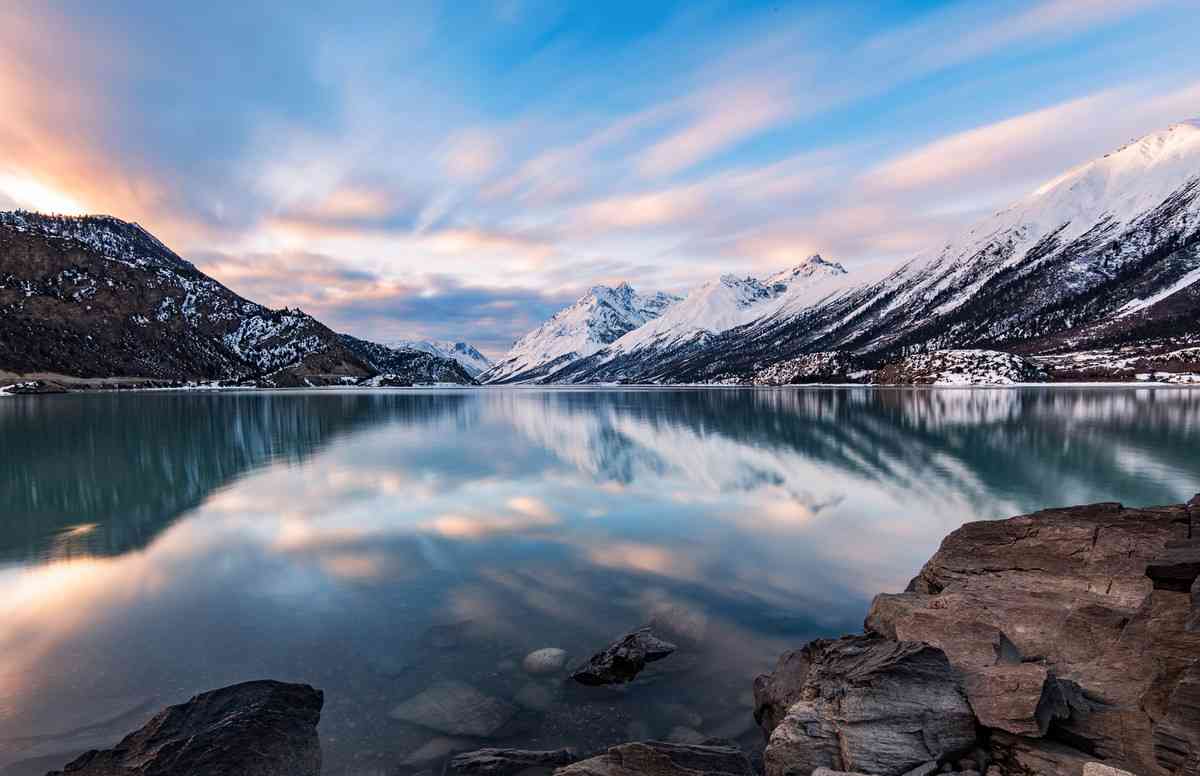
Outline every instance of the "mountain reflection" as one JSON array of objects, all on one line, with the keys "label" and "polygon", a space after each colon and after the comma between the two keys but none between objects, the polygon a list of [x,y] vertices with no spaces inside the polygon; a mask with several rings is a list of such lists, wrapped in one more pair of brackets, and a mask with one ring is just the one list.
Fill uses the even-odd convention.
[{"label": "mountain reflection", "polygon": [[[777,489],[810,511],[843,498],[813,474],[815,466],[883,487],[922,492],[929,498],[950,498],[990,517],[998,507],[1019,511],[1060,503],[1120,496],[1134,504],[1186,499],[1191,485],[1166,490],[1156,472],[1196,475],[1200,397],[1188,390],[851,390],[515,391],[415,393],[174,394],[74,396],[0,401],[0,487],[7,516],[0,528],[0,557],[70,557],[88,553],[113,554],[143,546],[174,520],[238,477],[276,462],[299,464],[337,439],[386,425],[428,428],[429,436],[397,438],[383,459],[420,470],[446,484],[517,473],[514,468],[560,470],[621,486],[669,477],[687,480],[687,489],[707,493]],[[514,432],[533,446],[513,444]]]}]

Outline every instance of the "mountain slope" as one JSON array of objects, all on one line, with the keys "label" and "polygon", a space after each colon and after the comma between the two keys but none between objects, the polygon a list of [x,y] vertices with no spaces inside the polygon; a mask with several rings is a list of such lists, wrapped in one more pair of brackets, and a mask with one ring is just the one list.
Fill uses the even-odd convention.
[{"label": "mountain slope", "polygon": [[847,284],[846,271],[842,266],[814,255],[797,265],[761,280],[727,275],[699,286],[657,318],[627,333],[606,347],[555,372],[547,379],[565,382],[596,382],[634,379],[651,382],[669,378],[669,373],[659,371],[659,361],[665,355],[701,351],[714,336],[754,320],[774,315],[781,309],[811,304],[813,300],[824,298]]},{"label": "mountain slope", "polygon": [[0,370],[18,373],[50,372],[81,378],[134,377],[173,381],[200,380],[252,380],[281,386],[353,381],[376,374],[379,370],[348,346],[333,330],[299,310],[274,310],[241,297],[195,268],[137,225],[107,216],[61,217],[22,212],[0,213]]},{"label": "mountain slope", "polygon": [[[1097,160],[1071,170],[932,251],[921,254],[878,281],[843,288],[820,300],[788,306],[714,337],[701,348],[677,348],[659,354],[653,369],[631,372],[625,378],[685,382],[742,379],[774,363],[809,353],[847,351],[878,365],[913,352],[952,348],[984,348],[1036,354],[1075,351],[1101,346],[1168,350],[1200,343],[1200,316],[1195,301],[1200,274],[1200,121],[1188,121],[1147,136]],[[587,373],[570,379],[593,379]]]},{"label": "mountain slope", "polygon": [[403,350],[417,350],[440,358],[451,359],[459,363],[472,378],[476,377],[494,366],[493,362],[469,343],[458,341],[416,341],[405,340],[390,343],[390,347]]},{"label": "mountain slope", "polygon": [[587,294],[518,341],[504,358],[479,378],[484,383],[520,382],[536,380],[577,359],[590,355],[629,332],[660,316],[669,307],[679,301],[678,297],[663,293],[641,295],[625,282],[616,287],[595,286]]},{"label": "mountain slope", "polygon": [[474,384],[474,377],[467,368],[454,359],[416,348],[387,346],[360,339],[347,334],[338,334],[339,341],[378,374],[397,375],[415,383],[443,383]]}]

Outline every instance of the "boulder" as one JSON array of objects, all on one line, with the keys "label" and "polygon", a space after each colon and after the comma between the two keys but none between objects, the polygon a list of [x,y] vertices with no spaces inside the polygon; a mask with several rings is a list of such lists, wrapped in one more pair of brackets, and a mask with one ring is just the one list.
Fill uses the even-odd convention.
[{"label": "boulder", "polygon": [[487,748],[457,755],[452,758],[447,769],[447,774],[451,776],[458,774],[476,776],[510,776],[527,771],[531,773],[543,772],[549,773],[551,769],[573,763],[577,758],[570,749],[544,750],[532,750]]},{"label": "boulder", "polygon": [[555,776],[753,776],[749,760],[741,750],[727,743],[681,744],[652,741],[621,744],[610,748],[603,754],[561,768],[555,772]]},{"label": "boulder", "polygon": [[323,703],[323,693],[307,685],[262,680],[247,682],[203,693],[182,704],[167,707],[136,732],[131,733],[112,749],[89,751],[50,776],[69,774],[73,776],[318,776],[321,769],[321,750],[316,728]]},{"label": "boulder", "polygon": [[516,712],[516,708],[510,704],[485,694],[467,684],[455,681],[447,681],[435,685],[401,703],[389,713],[392,717],[453,736],[489,737],[509,720]]},{"label": "boulder", "polygon": [[971,751],[976,743],[976,724],[960,679],[941,650],[924,643],[910,641],[898,642],[875,634],[813,641],[797,652],[785,654],[772,674],[760,676],[755,680],[755,715],[768,739],[765,760],[767,776],[812,772],[816,767],[898,776],[926,763]]},{"label": "boulder", "polygon": [[653,635],[649,627],[644,627],[628,634],[596,654],[572,674],[572,678],[584,685],[598,685],[622,683],[632,680],[648,663],[663,659],[676,651],[676,646]]},{"label": "boulder", "polygon": [[1186,505],[1132,509],[1108,503],[1045,511],[1001,521],[968,523],[950,535],[903,594],[877,596],[866,620],[866,630],[894,639],[921,639],[941,649],[963,676],[968,697],[981,723],[992,729],[992,755],[1006,767],[1080,776],[1084,761],[1097,760],[1147,776],[1179,776],[1161,763],[1154,742],[1160,739],[1169,763],[1176,729],[1165,722],[1174,692],[1200,653],[1200,633],[1187,628],[1195,610],[1191,591],[1194,506]]},{"label": "boulder", "polygon": [[1166,715],[1156,723],[1153,729],[1154,754],[1158,764],[1173,774],[1186,774],[1193,776],[1200,773],[1200,658],[1189,666],[1182,679],[1174,686],[1167,704]]}]

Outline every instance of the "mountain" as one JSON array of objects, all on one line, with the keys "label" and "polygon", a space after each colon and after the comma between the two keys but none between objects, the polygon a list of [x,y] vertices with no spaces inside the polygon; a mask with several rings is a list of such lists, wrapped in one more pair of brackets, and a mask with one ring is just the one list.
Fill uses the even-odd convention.
[{"label": "mountain", "polygon": [[648,295],[639,294],[625,282],[615,288],[599,285],[545,323],[520,339],[500,362],[479,377],[482,383],[524,382],[539,380],[568,363],[594,353],[629,332],[658,317],[680,299],[661,292]]},{"label": "mountain", "polygon": [[371,368],[375,374],[393,376],[407,382],[418,382],[474,384],[474,376],[467,368],[453,358],[413,347],[387,346],[353,337],[347,334],[338,334],[341,343]]},{"label": "mountain", "polygon": [[699,286],[657,318],[625,334],[611,344],[588,357],[572,362],[550,375],[549,380],[567,382],[601,382],[634,379],[651,382],[669,380],[671,373],[658,370],[658,365],[663,355],[702,351],[715,335],[774,314],[787,307],[810,304],[813,299],[823,298],[847,285],[847,272],[841,265],[814,255],[797,265],[761,280],[727,275]]},{"label": "mountain", "polygon": [[470,344],[459,341],[413,341],[406,340],[390,343],[390,347],[399,349],[418,350],[437,357],[451,359],[459,363],[470,376],[476,377],[494,366],[493,362]]},{"label": "mountain", "polygon": [[[243,298],[181,258],[140,226],[108,216],[65,217],[22,212],[0,213],[0,371],[19,374],[48,373],[76,378],[128,378],[163,381],[224,380],[282,386],[357,382],[385,371],[383,351],[366,352],[299,309],[274,310]],[[416,369],[399,376],[413,383],[437,379],[427,371],[430,364],[413,363]],[[455,364],[448,368],[441,358],[432,366],[458,373],[456,382],[474,382]]]},{"label": "mountain", "polygon": [[[847,277],[817,283],[764,304],[745,304],[749,320],[696,340],[686,322],[677,331],[665,320],[626,341],[655,343],[654,358],[628,359],[601,352],[557,371],[549,378],[558,382],[590,382],[611,379],[660,382],[719,382],[748,380],[775,364],[811,354],[845,353],[870,368],[892,363],[912,353],[951,349],[986,349],[1030,356],[1055,374],[1126,379],[1166,364],[1181,368],[1200,362],[1200,119],[1173,125],[1069,171],[941,245],[915,257],[884,277],[852,285]],[[710,284],[697,291],[708,297],[746,301],[786,278],[786,273],[751,284],[721,282],[728,292]]]}]

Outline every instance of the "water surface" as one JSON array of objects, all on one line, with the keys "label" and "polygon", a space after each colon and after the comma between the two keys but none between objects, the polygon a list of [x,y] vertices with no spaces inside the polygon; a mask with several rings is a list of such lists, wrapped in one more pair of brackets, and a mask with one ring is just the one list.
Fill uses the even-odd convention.
[{"label": "water surface", "polygon": [[[309,682],[327,692],[321,731],[328,774],[410,773],[438,752],[487,744],[591,748],[631,738],[700,734],[757,742],[750,714],[750,681],[783,651],[808,639],[858,630],[874,592],[901,589],[949,531],[966,521],[1007,516],[1053,505],[1112,500],[1134,505],[1179,502],[1200,490],[1200,391],[1177,389],[862,390],[858,389],[331,391],[260,393],[146,393],[0,397],[0,774],[43,773],[89,747],[109,746],[161,706],[231,682],[263,677]],[[682,647],[625,689],[594,689],[526,675],[519,664],[529,650],[556,645],[580,660],[628,629],[652,621]],[[492,741],[457,739],[388,716],[396,704],[448,678],[522,707]]]}]

